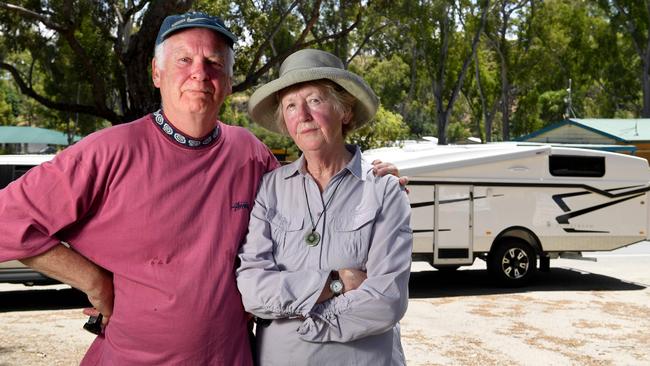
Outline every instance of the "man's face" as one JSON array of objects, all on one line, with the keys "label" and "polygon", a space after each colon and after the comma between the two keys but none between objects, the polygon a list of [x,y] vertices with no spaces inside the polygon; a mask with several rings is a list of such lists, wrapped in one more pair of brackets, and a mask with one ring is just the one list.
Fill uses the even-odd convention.
[{"label": "man's face", "polygon": [[215,118],[224,100],[231,92],[231,80],[227,66],[229,47],[222,37],[211,30],[203,28],[191,28],[172,35],[165,41],[162,60],[153,60],[152,67],[153,84],[160,89],[163,107],[166,115],[173,119],[191,116]]}]

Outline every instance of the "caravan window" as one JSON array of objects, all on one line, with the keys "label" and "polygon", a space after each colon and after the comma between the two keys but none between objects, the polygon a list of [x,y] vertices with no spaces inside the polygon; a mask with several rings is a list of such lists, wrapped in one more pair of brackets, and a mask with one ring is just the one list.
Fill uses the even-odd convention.
[{"label": "caravan window", "polygon": [[602,177],[605,173],[605,157],[601,156],[582,156],[560,155],[551,155],[549,158],[549,167],[550,173],[554,176],[581,177]]},{"label": "caravan window", "polygon": [[0,165],[0,189],[5,187],[12,181],[17,179],[34,166],[32,165]]}]

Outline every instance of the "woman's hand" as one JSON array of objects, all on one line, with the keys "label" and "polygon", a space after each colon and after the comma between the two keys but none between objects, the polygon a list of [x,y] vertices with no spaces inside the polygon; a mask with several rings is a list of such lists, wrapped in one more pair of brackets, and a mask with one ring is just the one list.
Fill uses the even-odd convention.
[{"label": "woman's hand", "polygon": [[347,268],[338,270],[339,277],[342,282],[344,286],[343,293],[356,289],[368,278],[366,272],[357,269]]},{"label": "woman's hand", "polygon": [[[337,271],[339,279],[343,282],[343,293],[356,289],[368,278],[366,272],[357,269],[347,268],[345,269],[341,269]],[[331,278],[330,281],[327,281],[316,303],[321,303],[330,299],[334,297],[334,295],[330,288]]]}]

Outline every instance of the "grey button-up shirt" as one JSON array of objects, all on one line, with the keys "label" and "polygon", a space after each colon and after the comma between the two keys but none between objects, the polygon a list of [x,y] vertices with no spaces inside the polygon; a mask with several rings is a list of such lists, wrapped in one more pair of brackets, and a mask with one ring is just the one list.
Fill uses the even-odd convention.
[{"label": "grey button-up shirt", "polygon": [[[360,150],[351,145],[347,147],[355,155],[345,168],[332,178],[322,194],[313,178],[305,171],[303,158],[265,175],[253,208],[246,240],[240,251],[241,266],[237,271],[237,280],[246,310],[261,318],[274,320],[268,327],[257,326],[258,357],[261,365],[400,365],[404,363],[397,322],[401,319],[407,308],[412,245],[412,231],[409,226],[410,207],[405,193],[394,176],[374,177],[371,165],[362,160]],[[366,269],[368,277],[361,286],[320,304],[315,304],[328,279],[330,271],[344,268]],[[323,210],[324,212],[315,230],[322,236],[317,246],[308,246],[305,238]]]}]

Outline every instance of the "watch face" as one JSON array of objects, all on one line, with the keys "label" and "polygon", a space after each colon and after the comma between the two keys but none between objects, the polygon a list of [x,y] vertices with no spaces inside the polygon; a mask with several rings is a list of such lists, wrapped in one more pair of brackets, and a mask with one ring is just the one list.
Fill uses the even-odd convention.
[{"label": "watch face", "polygon": [[343,289],[343,283],[339,280],[333,280],[330,284],[330,289],[333,293],[337,295],[342,293]]}]

